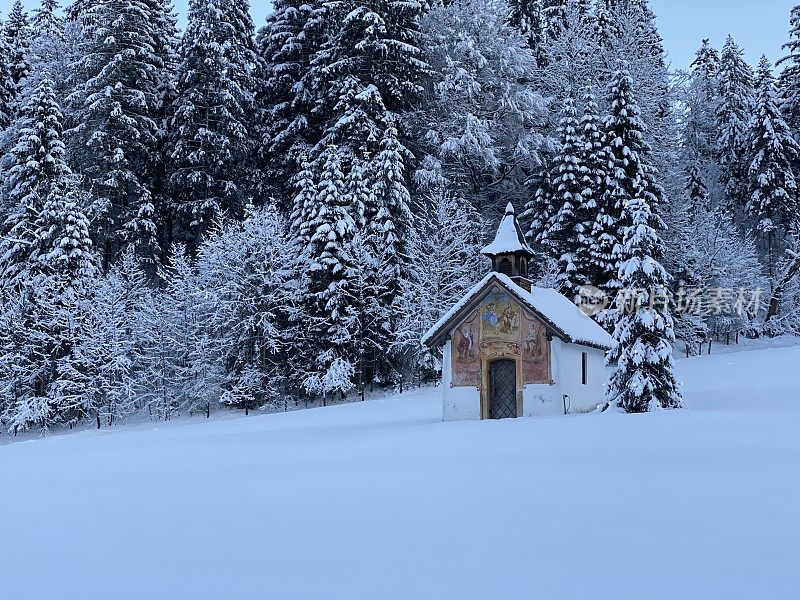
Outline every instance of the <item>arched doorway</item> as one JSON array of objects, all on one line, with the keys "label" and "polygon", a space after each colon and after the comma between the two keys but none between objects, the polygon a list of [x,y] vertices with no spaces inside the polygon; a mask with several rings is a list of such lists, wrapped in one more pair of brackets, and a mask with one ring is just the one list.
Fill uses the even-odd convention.
[{"label": "arched doorway", "polygon": [[489,418],[493,419],[516,418],[517,414],[517,385],[516,360],[500,359],[490,363],[489,372],[489,395],[488,400]]}]

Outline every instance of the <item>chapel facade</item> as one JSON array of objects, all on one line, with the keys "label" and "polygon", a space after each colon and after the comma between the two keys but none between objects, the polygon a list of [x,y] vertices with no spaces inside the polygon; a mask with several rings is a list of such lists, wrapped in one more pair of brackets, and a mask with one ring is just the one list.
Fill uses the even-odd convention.
[{"label": "chapel facade", "polygon": [[528,269],[535,256],[525,239],[511,204],[509,204],[493,241],[482,252],[491,260],[492,270],[437,322],[422,339],[430,347],[443,346],[443,420],[512,418],[588,411],[602,403],[605,377],[605,353],[611,346],[611,337],[567,298],[552,289],[535,287],[528,278]]}]

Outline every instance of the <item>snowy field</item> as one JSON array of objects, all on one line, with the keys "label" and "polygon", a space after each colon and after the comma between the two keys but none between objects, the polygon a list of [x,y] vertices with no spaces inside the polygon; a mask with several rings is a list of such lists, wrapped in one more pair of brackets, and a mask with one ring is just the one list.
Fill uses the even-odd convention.
[{"label": "snowy field", "polygon": [[109,431],[72,433],[0,446],[0,596],[11,599],[347,599],[391,600],[632,599],[798,599],[800,585],[800,346],[715,355],[678,361],[689,410],[637,416],[611,414],[497,422],[440,423],[439,391],[425,390],[383,400],[284,414],[139,426]]}]

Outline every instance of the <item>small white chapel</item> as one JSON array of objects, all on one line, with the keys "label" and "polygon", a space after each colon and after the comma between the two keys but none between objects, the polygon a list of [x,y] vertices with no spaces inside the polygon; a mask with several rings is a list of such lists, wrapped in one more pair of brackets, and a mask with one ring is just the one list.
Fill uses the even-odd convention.
[{"label": "small white chapel", "polygon": [[422,341],[429,347],[443,346],[443,420],[496,419],[562,414],[590,411],[604,402],[605,355],[612,345],[612,337],[568,299],[553,289],[534,287],[528,277],[528,265],[535,255],[526,241],[516,217],[513,206],[509,204],[493,241],[481,251],[491,259],[491,271],[478,283],[427,332]]}]

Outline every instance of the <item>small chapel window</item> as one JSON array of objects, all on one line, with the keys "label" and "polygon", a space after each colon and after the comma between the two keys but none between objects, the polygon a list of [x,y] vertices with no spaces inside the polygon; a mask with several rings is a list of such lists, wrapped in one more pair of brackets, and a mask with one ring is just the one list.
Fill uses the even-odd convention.
[{"label": "small chapel window", "polygon": [[502,258],[499,262],[498,271],[503,274],[510,276],[512,275],[512,265],[511,261],[507,258]]},{"label": "small chapel window", "polygon": [[582,384],[587,386],[588,382],[588,356],[586,352],[582,352]]}]

